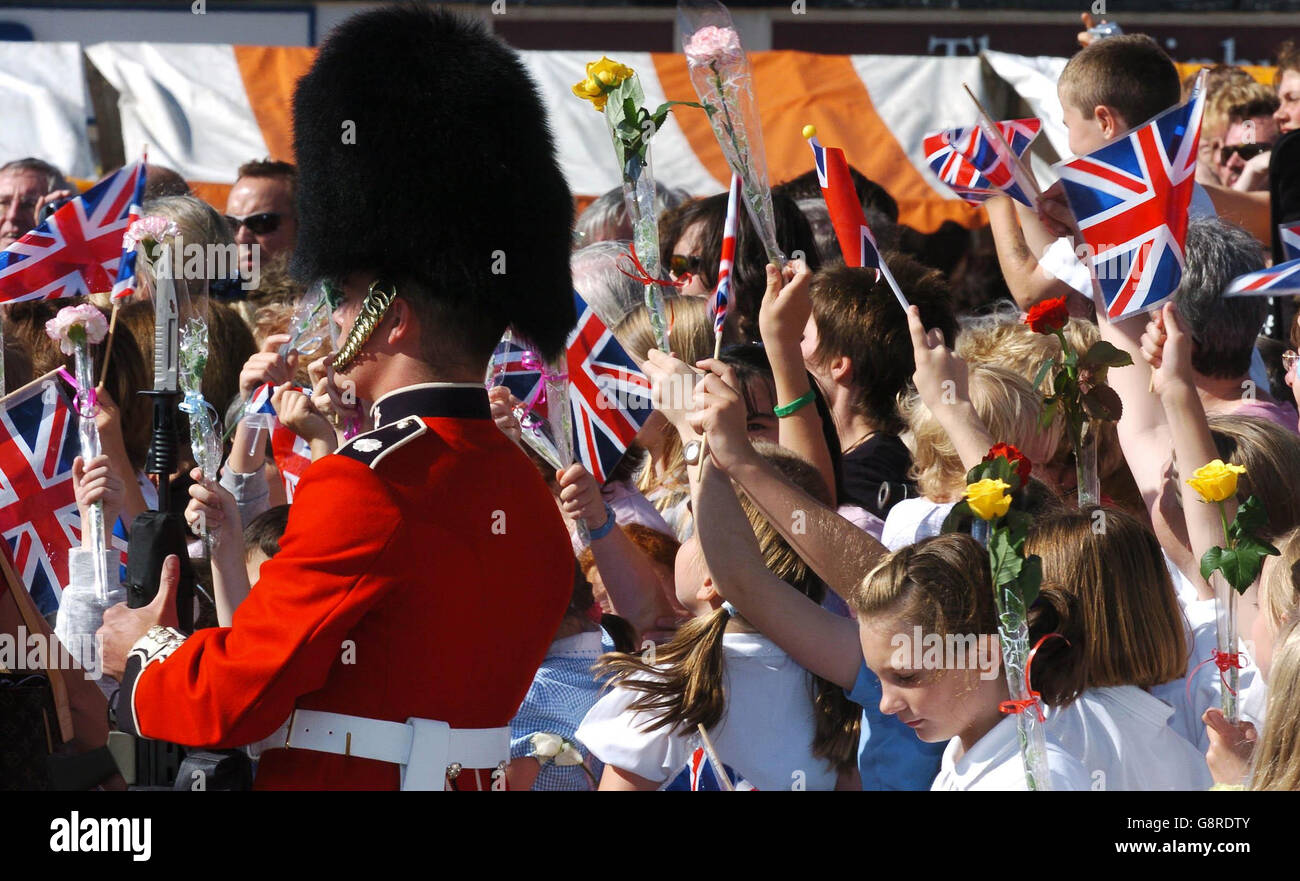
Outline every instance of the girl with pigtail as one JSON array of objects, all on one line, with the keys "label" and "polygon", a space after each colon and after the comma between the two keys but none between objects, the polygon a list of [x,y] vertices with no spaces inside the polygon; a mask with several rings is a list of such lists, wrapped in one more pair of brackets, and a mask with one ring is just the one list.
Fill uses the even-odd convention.
[{"label": "girl with pigtail", "polygon": [[[858,712],[837,686],[807,672],[724,601],[705,562],[698,536],[685,541],[676,558],[675,579],[678,601],[696,615],[652,655],[609,654],[597,665],[597,676],[608,676],[613,689],[596,704],[578,729],[577,736],[606,766],[600,789],[659,789],[686,766],[698,741],[697,726],[703,725],[727,769],[760,789],[834,789],[843,768],[851,778],[858,744]],[[784,584],[786,590],[820,604],[827,588],[748,499],[742,495],[740,502],[767,573]],[[788,480],[824,503],[829,501],[822,478],[813,466],[773,445],[761,444],[761,456]]]}]

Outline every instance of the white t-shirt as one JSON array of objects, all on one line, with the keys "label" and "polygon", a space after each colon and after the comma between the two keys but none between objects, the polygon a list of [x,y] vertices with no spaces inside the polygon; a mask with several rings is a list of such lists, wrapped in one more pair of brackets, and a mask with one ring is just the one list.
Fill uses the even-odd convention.
[{"label": "white t-shirt", "polygon": [[892,552],[926,538],[939,535],[944,521],[956,502],[938,503],[924,497],[904,499],[893,506],[888,513],[880,539],[881,543]]},{"label": "white t-shirt", "polygon": [[1062,746],[1079,760],[1097,787],[1111,791],[1186,790],[1208,790],[1213,783],[1203,754],[1169,725],[1175,708],[1137,687],[1132,685],[1088,689],[1068,706],[1048,708],[1047,730]]},{"label": "white t-shirt", "polygon": [[[1189,651],[1186,677],[1150,688],[1149,693],[1171,705],[1175,712],[1169,724],[1175,731],[1195,745],[1203,753],[1209,748],[1209,741],[1202,715],[1207,708],[1220,706],[1223,685],[1218,668],[1211,659],[1217,646],[1217,627],[1214,600],[1196,600],[1184,606],[1185,630]],[[1253,700],[1241,703],[1242,716],[1262,730],[1263,716],[1263,682],[1253,661],[1242,646],[1238,686],[1239,696],[1251,694]],[[1190,677],[1192,684],[1189,690],[1187,683]]]},{"label": "white t-shirt", "polygon": [[[725,633],[723,637],[726,709],[722,722],[708,733],[722,762],[760,790],[788,790],[798,780],[803,780],[807,790],[834,790],[838,774],[833,768],[810,753],[816,723],[807,672],[765,636],[755,633]],[[618,686],[603,696],[590,710],[578,728],[575,736],[601,761],[658,783],[668,783],[686,766],[699,740],[696,731],[642,730],[655,717],[643,712],[633,713],[628,707],[642,693]]]},{"label": "white t-shirt", "polygon": [[[1007,716],[965,753],[961,754],[962,746],[959,737],[950,740],[943,754],[940,771],[931,787],[931,791],[1027,791],[1023,760],[1020,755],[1017,722],[1013,716]],[[1050,787],[1054,790],[1089,790],[1090,782],[1082,764],[1062,748],[1050,734],[1046,738]]]}]

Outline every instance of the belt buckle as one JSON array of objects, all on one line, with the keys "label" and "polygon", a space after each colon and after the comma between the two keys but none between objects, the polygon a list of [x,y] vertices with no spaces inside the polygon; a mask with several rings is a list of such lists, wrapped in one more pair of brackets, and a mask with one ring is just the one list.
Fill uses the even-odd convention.
[{"label": "belt buckle", "polygon": [[290,742],[294,720],[296,715],[296,705],[292,710],[286,726],[286,733],[283,748],[288,749],[292,748]]}]

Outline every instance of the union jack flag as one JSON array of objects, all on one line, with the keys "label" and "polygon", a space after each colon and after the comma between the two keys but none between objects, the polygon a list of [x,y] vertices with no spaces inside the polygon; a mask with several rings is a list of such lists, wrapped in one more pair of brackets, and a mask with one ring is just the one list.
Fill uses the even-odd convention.
[{"label": "union jack flag", "polygon": [[1279,225],[1278,230],[1284,257],[1288,262],[1300,258],[1300,222],[1290,222]]},{"label": "union jack flag", "polygon": [[[704,748],[697,746],[688,762],[674,778],[664,787],[664,791],[724,791],[713,765],[708,759]],[[757,791],[753,785],[728,766],[724,766],[723,771],[732,782],[735,791]]]},{"label": "union jack flag", "polygon": [[1224,293],[1224,297],[1259,296],[1269,296],[1300,293],[1300,259],[1294,259],[1272,267],[1239,276],[1231,282]]},{"label": "union jack flag", "polygon": [[1084,240],[1092,254],[1089,261],[1112,321],[1150,309],[1171,296],[1180,283],[1204,102],[1204,90],[1198,86],[1187,103],[1164,111],[1144,126],[1090,154],[1057,165],[1064,189]]},{"label": "union jack flag", "polygon": [[861,203],[857,196],[844,152],[839,147],[824,148],[815,136],[808,139],[813,153],[818,177],[831,221],[841,248],[846,265],[879,269],[881,264],[878,246],[868,226]]},{"label": "union jack flag", "polygon": [[498,343],[490,362],[491,386],[504,385],[521,404],[525,414],[534,414],[543,422],[547,417],[545,387],[542,358],[529,348],[515,340],[508,332],[507,338]]},{"label": "union jack flag", "polygon": [[997,122],[996,127],[1014,154],[1014,158],[1005,154],[996,138],[991,138],[978,126],[942,130],[926,134],[923,142],[927,162],[936,175],[960,197],[971,204],[978,204],[996,195],[1004,193],[1030,207],[1034,207],[1033,202],[1016,178],[1014,163],[1025,153],[1041,128],[1041,121],[1035,118]]},{"label": "union jack flag", "polygon": [[[0,302],[65,298],[112,290],[116,299],[134,290],[134,253],[127,255],[124,249],[123,237],[133,219],[138,217],[145,176],[145,167],[142,161],[121,169],[98,183],[85,193],[63,205],[42,223],[0,253]],[[128,257],[130,277],[119,274],[124,256]]]},{"label": "union jack flag", "polygon": [[718,274],[718,280],[713,303],[715,334],[721,334],[726,315],[729,301],[730,273],[734,262],[739,202],[741,183],[739,175],[733,173],[729,195]]},{"label": "union jack flag", "polygon": [[[68,581],[68,553],[74,547],[81,547],[81,525],[74,492],[72,462],[79,452],[77,418],[53,373],[0,401],[0,538],[0,547],[44,616],[58,610],[63,587]],[[116,550],[124,551],[123,542],[114,536],[113,543]]]},{"label": "union jack flag", "polygon": [[596,313],[575,290],[574,297],[579,320],[567,341],[567,360],[569,397],[573,418],[574,449],[582,464],[603,485],[651,413],[650,384]]},{"label": "union jack flag", "polygon": [[[253,394],[244,410],[245,416],[262,417],[259,422],[264,425],[270,423],[272,455],[283,482],[288,501],[292,502],[298,480],[312,460],[309,443],[290,429],[284,426],[276,419],[271,400],[275,386],[268,382],[259,387]],[[303,393],[311,394],[311,390],[303,388]]]},{"label": "union jack flag", "polygon": [[287,501],[292,502],[300,478],[312,461],[309,443],[290,429],[276,422],[271,434],[271,441],[273,457],[284,484]]}]

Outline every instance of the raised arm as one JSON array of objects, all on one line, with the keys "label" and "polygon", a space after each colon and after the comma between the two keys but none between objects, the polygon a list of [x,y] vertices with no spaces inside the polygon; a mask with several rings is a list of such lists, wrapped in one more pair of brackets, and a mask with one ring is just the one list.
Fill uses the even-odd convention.
[{"label": "raised arm", "polygon": [[[1193,470],[1219,457],[1202,404],[1194,384],[1191,362],[1192,340],[1183,327],[1171,302],[1153,316],[1141,340],[1143,357],[1152,369],[1153,384],[1165,412],[1180,473],[1179,489],[1192,559],[1198,561],[1209,548],[1223,543],[1222,527],[1217,506],[1205,504],[1195,489],[1187,481]],[[1213,599],[1213,591],[1195,566],[1186,575],[1197,587],[1201,599]],[[1229,520],[1235,515],[1236,499],[1224,501]]]},{"label": "raised arm", "polygon": [[940,330],[927,330],[922,323],[917,306],[909,306],[907,317],[915,361],[914,383],[923,401],[953,442],[964,467],[969,470],[980,462],[997,439],[992,438],[969,398],[969,369],[965,361],[947,348]]},{"label": "raised arm", "polygon": [[229,491],[204,479],[201,469],[196,468],[190,473],[195,482],[188,488],[191,500],[186,507],[185,516],[194,534],[202,534],[205,525],[212,542],[211,566],[213,595],[219,627],[230,627],[235,611],[248,595],[251,588],[246,570],[241,519],[237,501]]},{"label": "raised arm", "polygon": [[730,479],[710,462],[706,463],[702,480],[695,485],[696,528],[705,563],[718,591],[737,607],[746,620],[779,645],[802,667],[846,689],[852,689],[862,663],[855,622],[825,610],[772,574],[763,563],[758,543],[734,493]]},{"label": "raised arm", "polygon": [[[803,260],[794,260],[779,272],[772,264],[767,266],[767,286],[760,310],[759,322],[762,339],[773,372],[777,405],[787,405],[811,393],[812,389],[800,348],[802,336],[812,310],[809,289],[811,274]],[[778,422],[779,444],[799,455],[819,470],[834,501],[835,491],[834,469],[819,413],[815,407],[803,406]]]},{"label": "raised arm", "polygon": [[[1025,311],[1035,303],[1051,298],[1070,295],[1073,291],[1071,287],[1042,268],[1018,219],[1014,201],[1008,196],[997,196],[984,203],[989,217],[999,263],[1008,286],[1018,306]],[[1041,237],[1050,244],[1049,234],[1043,229]],[[1041,256],[1041,250],[1036,253]]]}]

